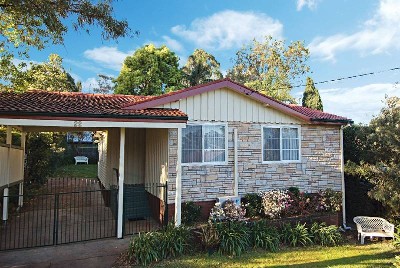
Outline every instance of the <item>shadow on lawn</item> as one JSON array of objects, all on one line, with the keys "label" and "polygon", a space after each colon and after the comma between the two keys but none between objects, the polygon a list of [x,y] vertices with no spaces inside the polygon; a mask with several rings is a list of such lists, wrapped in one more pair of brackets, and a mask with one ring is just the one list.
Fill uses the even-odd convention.
[{"label": "shadow on lawn", "polygon": [[376,254],[371,254],[359,255],[350,257],[346,257],[320,261],[307,263],[286,265],[274,266],[276,268],[293,267],[291,268],[325,267],[331,267],[339,265],[354,265],[361,264],[366,265],[363,267],[393,267],[393,264],[390,262],[383,262],[379,263],[373,262],[369,263],[368,261],[372,261],[378,259],[385,259],[394,258],[396,252],[392,251],[393,252],[388,252]]}]

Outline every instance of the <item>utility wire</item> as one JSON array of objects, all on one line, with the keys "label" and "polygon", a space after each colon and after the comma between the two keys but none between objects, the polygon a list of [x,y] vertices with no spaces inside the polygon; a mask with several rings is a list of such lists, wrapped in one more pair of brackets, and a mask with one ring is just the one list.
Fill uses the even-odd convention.
[{"label": "utility wire", "polygon": [[[339,81],[352,79],[365,76],[373,75],[386,72],[400,70],[400,67],[396,67],[389,69],[385,70],[372,72],[364,73],[361,74],[344,77],[322,81],[316,82],[314,82],[315,86],[317,84],[323,84],[335,82]],[[301,85],[292,86],[292,88],[302,87],[307,86],[304,84],[299,84]]]}]

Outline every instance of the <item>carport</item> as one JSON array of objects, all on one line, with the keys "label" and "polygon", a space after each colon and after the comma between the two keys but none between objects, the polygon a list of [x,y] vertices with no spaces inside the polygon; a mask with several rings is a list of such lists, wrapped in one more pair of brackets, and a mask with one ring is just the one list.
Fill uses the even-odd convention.
[{"label": "carport", "polygon": [[[107,151],[118,152],[114,159],[114,166],[110,165],[102,166],[107,168],[107,177],[116,173],[117,199],[116,219],[117,225],[116,236],[122,239],[124,232],[124,220],[123,216],[124,206],[124,186],[127,179],[126,175],[132,173],[131,154],[138,151],[134,148],[126,146],[134,140],[144,139],[135,133],[147,133],[154,138],[147,138],[144,142],[151,143],[157,139],[158,130],[177,129],[178,136],[186,125],[187,115],[176,109],[154,108],[139,110],[132,110],[124,107],[145,99],[146,97],[134,96],[73,93],[33,91],[24,93],[0,92],[0,125],[7,126],[7,135],[6,144],[0,146],[0,187],[3,191],[3,221],[8,221],[8,187],[19,182],[20,195],[19,206],[23,206],[23,181],[24,162],[25,132],[65,132],[90,131],[102,133],[114,133],[108,137],[114,141],[108,143]],[[176,197],[179,202],[175,202],[175,217],[179,225],[180,213],[180,150],[178,150],[176,184]],[[151,181],[166,179],[168,177],[159,175],[166,170],[164,166],[160,166],[160,161],[152,161],[145,162],[145,165],[154,165],[146,168],[153,171]],[[22,132],[21,147],[11,146],[11,128],[17,128]],[[168,152],[168,139],[156,147]],[[148,150],[146,155],[153,160],[158,151],[154,149],[152,152]],[[152,148],[151,144],[147,147]],[[147,174],[144,179],[148,178]]]}]

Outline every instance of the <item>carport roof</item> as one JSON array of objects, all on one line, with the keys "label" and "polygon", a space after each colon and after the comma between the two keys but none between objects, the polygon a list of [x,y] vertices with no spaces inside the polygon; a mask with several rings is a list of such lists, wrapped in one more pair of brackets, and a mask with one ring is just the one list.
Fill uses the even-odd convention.
[{"label": "carport roof", "polygon": [[66,92],[30,91],[23,93],[18,93],[6,91],[0,93],[0,116],[3,117],[23,116],[28,117],[56,117],[60,118],[64,117],[83,118],[107,118],[146,119],[169,120],[187,120],[187,115],[178,109],[157,108],[135,109],[121,109],[126,105],[135,103],[150,97],[143,96],[123,95],[89,94]]}]

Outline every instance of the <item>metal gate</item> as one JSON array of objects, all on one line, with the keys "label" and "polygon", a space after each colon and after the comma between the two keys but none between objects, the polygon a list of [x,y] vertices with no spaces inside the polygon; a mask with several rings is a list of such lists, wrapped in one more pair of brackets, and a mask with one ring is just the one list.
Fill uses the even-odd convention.
[{"label": "metal gate", "polygon": [[[116,216],[112,213],[116,208],[111,207],[117,203],[111,201],[114,195],[109,195],[109,191],[100,189],[97,179],[93,179],[57,178],[48,180],[46,185],[38,190],[46,193],[28,194],[24,194],[24,206],[19,209],[13,209],[10,207],[8,220],[0,223],[0,250],[24,248],[53,245],[104,238],[116,236]],[[20,196],[11,194],[5,198],[8,198],[11,205],[17,201]]]}]

